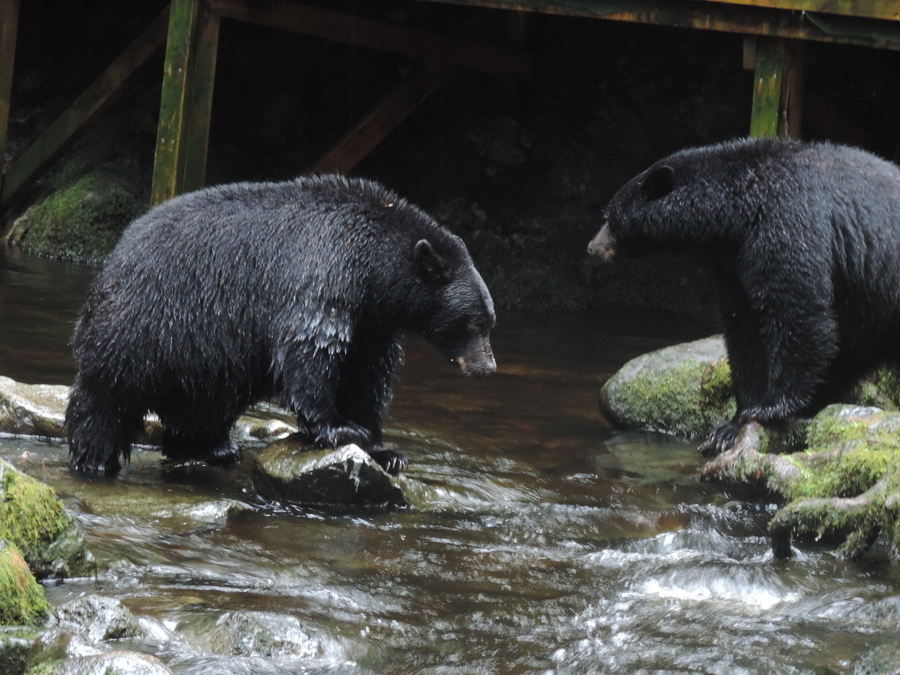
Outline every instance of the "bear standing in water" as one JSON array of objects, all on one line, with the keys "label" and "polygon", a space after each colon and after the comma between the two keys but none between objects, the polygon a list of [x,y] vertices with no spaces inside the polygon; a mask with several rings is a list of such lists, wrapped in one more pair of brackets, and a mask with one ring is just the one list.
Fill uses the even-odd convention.
[{"label": "bear standing in water", "polygon": [[738,409],[732,420],[714,430],[699,449],[708,456],[731,448],[741,427],[754,419],[764,425],[811,413],[846,394],[859,378],[881,364],[898,364],[900,353],[900,168],[859,149],[828,144],[766,139],[750,139],[682,151],[660,161],[627,183],[610,201],[605,224],[589,245],[589,254],[606,262],[620,252],[628,255],[656,251],[680,252],[711,266],[717,275],[725,337]]},{"label": "bear standing in water", "polygon": [[391,396],[392,378],[402,359],[402,330],[418,331],[467,375],[483,375],[496,370],[488,335],[496,320],[492,300],[462,241],[417,208],[373,181],[322,176],[279,183],[223,185],[180,196],[155,208],[129,226],[93,284],[74,335],[74,353],[79,368],[66,413],[72,469],[88,474],[117,473],[148,410],[158,414],[165,428],[162,455],[229,466],[242,456],[228,435],[237,417],[251,404],[271,397],[297,414],[301,436],[321,447],[357,443],[391,474],[406,466],[403,454],[382,448],[382,421]]}]

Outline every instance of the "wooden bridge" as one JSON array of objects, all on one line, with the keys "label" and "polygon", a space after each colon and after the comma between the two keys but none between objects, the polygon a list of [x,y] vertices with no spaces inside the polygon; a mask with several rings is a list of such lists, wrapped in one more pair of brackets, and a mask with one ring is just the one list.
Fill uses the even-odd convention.
[{"label": "wooden bridge", "polygon": [[[44,171],[116,98],[131,74],[165,45],[165,59],[151,201],[155,204],[204,185],[220,18],[239,20],[417,58],[420,65],[308,171],[348,172],[457,68],[465,68],[496,74],[528,74],[531,57],[521,50],[494,45],[477,39],[483,23],[479,14],[450,34],[441,35],[309,6],[293,0],[173,0],[39,138],[12,162],[0,180],[0,207],[5,208],[26,193]],[[744,66],[755,71],[750,135],[796,136],[801,109],[802,45],[804,41],[843,43],[892,50],[900,50],[900,0],[420,0],[520,12],[534,12],[735,33],[744,36]],[[20,0],[1,0],[0,5],[0,158],[5,151]]]}]

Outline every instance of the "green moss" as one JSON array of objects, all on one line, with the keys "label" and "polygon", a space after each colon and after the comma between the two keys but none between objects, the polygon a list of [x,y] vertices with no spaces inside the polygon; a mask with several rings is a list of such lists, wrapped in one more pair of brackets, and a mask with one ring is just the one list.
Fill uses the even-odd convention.
[{"label": "green moss", "polygon": [[851,497],[859,495],[873,487],[886,472],[900,463],[900,457],[894,449],[870,448],[864,443],[840,452],[818,455],[813,451],[807,451],[786,458],[801,470],[802,478],[794,484],[788,496],[790,500],[813,497]]},{"label": "green moss", "polygon": [[726,358],[721,358],[709,365],[705,370],[701,379],[701,404],[705,406],[714,406],[718,408],[724,408],[734,404],[731,400],[734,395],[731,376],[730,361]]},{"label": "green moss", "polygon": [[59,670],[60,666],[63,661],[59,660],[54,661],[45,662],[32,667],[26,671],[25,675],[51,675]]},{"label": "green moss", "polygon": [[41,623],[49,612],[50,606],[46,599],[43,588],[35,579],[20,552],[11,544],[2,541],[0,551],[0,625],[26,625]]},{"label": "green moss", "polygon": [[0,537],[14,543],[27,558],[38,557],[43,548],[69,528],[71,522],[53,489],[28,476],[17,471],[7,464],[0,464]]},{"label": "green moss", "polygon": [[108,170],[99,169],[85,175],[70,186],[56,190],[42,202],[32,207],[15,222],[8,237],[9,243],[18,243],[26,250],[51,257],[88,261],[99,261],[111,251],[126,226],[145,209],[137,189]]}]

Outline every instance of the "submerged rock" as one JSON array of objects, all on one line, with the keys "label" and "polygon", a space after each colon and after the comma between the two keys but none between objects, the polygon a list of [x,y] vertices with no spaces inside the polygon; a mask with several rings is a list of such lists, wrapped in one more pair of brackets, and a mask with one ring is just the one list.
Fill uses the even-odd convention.
[{"label": "submerged rock", "polygon": [[851,675],[895,675],[900,672],[900,644],[885,644],[875,648],[856,658],[853,662],[853,669]]},{"label": "submerged rock", "polygon": [[48,614],[50,606],[46,599],[43,588],[36,580],[22,555],[15,546],[6,541],[0,540],[0,626],[21,626],[41,623]]},{"label": "submerged rock", "polygon": [[9,463],[0,459],[0,537],[18,546],[32,571],[39,578],[53,577],[57,578],[92,575],[95,570],[94,556],[85,548],[82,532],[75,522],[66,512],[62,502],[52,488],[19,471]]},{"label": "submerged rock", "polygon": [[40,635],[36,629],[24,626],[0,627],[0,673],[7,675],[20,675],[25,672],[28,656],[33,645]]},{"label": "submerged rock", "polygon": [[33,641],[27,653],[27,664],[31,666],[42,663],[102,654],[104,650],[89,640],[82,634],[58,627],[54,627],[47,630]]},{"label": "submerged rock", "polygon": [[214,624],[198,636],[204,647],[213,653],[229,656],[259,657],[277,659],[310,659],[320,656],[322,652],[322,646],[304,630],[297,618],[291,616],[268,612],[246,611],[236,611],[223,613]]},{"label": "submerged rock", "polygon": [[264,499],[297,504],[316,504],[362,506],[379,505],[408,506],[403,492],[371,457],[362,449],[352,444],[333,450],[319,450],[292,439],[285,439],[271,444],[255,457],[252,472],[254,489]]},{"label": "submerged rock", "polygon": [[137,618],[118,599],[97,595],[92,595],[79,598],[55,608],[47,624],[81,634],[91,642],[99,642],[127,638],[140,637],[143,632]]},{"label": "submerged rock", "polygon": [[613,423],[624,428],[661,432],[694,439],[706,436],[714,427],[726,422],[733,416],[735,409],[730,377],[730,369],[723,339],[719,336],[677,345],[643,355],[628,362],[602,386],[600,401],[601,412]]},{"label": "submerged rock", "polygon": [[28,675],[172,675],[172,671],[160,660],[150,655],[129,651],[116,651],[97,655],[80,657],[57,661],[45,662],[28,670]]}]

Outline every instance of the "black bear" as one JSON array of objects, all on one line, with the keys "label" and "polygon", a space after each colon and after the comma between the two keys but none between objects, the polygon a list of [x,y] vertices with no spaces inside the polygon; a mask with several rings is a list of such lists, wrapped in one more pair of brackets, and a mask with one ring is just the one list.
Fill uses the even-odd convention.
[{"label": "black bear", "polygon": [[610,201],[602,228],[588,246],[590,255],[609,261],[616,253],[637,254],[656,250],[685,254],[712,267],[718,280],[726,344],[738,408],[732,420],[713,430],[699,449],[708,456],[731,448],[741,427],[752,419],[766,425],[813,413],[823,405],[841,398],[864,373],[882,364],[896,364],[900,355],[900,168],[859,149],[830,144],[770,139],[745,139],[678,152],[658,162],[625,184]]},{"label": "black bear", "polygon": [[416,207],[374,181],[322,176],[277,183],[240,183],[215,187],[176,197],[131,223],[91,287],[72,341],[78,368],[66,414],[72,469],[88,474],[113,474],[130,456],[131,443],[148,411],[156,412],[164,425],[163,456],[229,466],[242,456],[228,435],[236,419],[249,405],[271,398],[296,413],[301,436],[320,447],[357,443],[391,474],[406,467],[403,454],[382,448],[382,421],[391,396],[392,378],[402,359],[402,331],[418,331],[467,375],[483,375],[496,369],[488,338],[496,319],[492,299],[463,242]]}]

